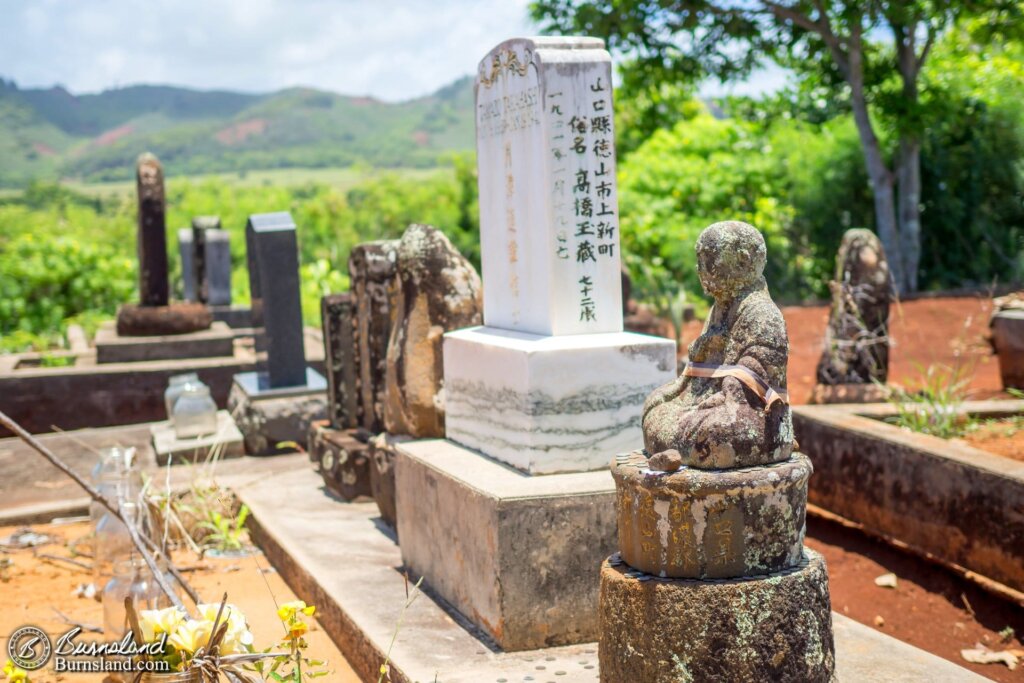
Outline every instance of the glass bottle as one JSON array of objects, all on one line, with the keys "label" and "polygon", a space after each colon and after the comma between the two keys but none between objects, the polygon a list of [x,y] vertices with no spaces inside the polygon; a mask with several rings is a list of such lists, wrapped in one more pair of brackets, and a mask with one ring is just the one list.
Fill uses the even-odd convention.
[{"label": "glass bottle", "polygon": [[[136,550],[127,526],[111,512],[106,511],[97,525],[94,543],[94,583],[97,588],[104,587],[114,574],[114,568],[117,563],[131,557]],[[145,534],[140,523],[141,517],[139,504],[134,500],[123,499],[119,505],[120,514],[138,529],[140,536]]]},{"label": "glass bottle", "polygon": [[[119,560],[114,567],[113,575],[104,587],[102,600],[104,617],[103,624],[105,637],[110,641],[120,640],[129,629],[125,604],[125,599],[129,596],[133,598],[136,611],[162,609],[171,605],[170,600],[162,590],[146,563],[136,552],[127,558]],[[163,562],[158,559],[158,565],[166,582],[170,585],[172,580]]]},{"label": "glass bottle", "polygon": [[168,420],[173,420],[173,411],[174,403],[184,390],[185,385],[190,384],[202,384],[199,379],[197,373],[192,372],[179,375],[171,376],[164,394],[165,407]]},{"label": "glass bottle", "polygon": [[[137,496],[141,488],[141,475],[137,469],[134,448],[123,449],[118,447],[101,449],[99,458],[91,473],[92,483],[99,493],[105,497],[115,506],[123,499]],[[107,509],[99,503],[94,501],[90,505],[90,520],[94,530]]]},{"label": "glass bottle", "polygon": [[209,388],[205,385],[187,384],[174,405],[172,420],[174,424],[176,438],[193,438],[205,435],[215,434],[217,430],[217,406],[211,397]]}]

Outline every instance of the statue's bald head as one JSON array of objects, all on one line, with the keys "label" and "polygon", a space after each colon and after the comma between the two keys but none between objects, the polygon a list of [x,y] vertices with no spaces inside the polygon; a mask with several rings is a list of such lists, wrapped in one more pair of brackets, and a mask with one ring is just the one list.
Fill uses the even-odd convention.
[{"label": "statue's bald head", "polygon": [[746,287],[757,282],[762,278],[766,262],[766,246],[762,235],[751,225],[736,221],[726,221],[713,224],[703,231],[697,241],[696,247],[699,277],[705,292],[717,299],[731,297]]}]

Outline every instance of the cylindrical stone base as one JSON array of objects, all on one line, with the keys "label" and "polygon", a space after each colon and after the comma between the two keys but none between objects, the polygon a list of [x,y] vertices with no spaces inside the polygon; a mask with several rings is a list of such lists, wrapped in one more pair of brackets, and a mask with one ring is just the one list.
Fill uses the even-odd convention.
[{"label": "cylindrical stone base", "polygon": [[798,453],[784,461],[768,465],[726,470],[701,470],[687,467],[672,473],[650,471],[644,454],[636,452],[617,457],[611,468],[617,490],[618,538],[623,559],[633,568],[658,576],[682,578],[726,578],[765,575],[792,566],[800,560],[803,543],[808,480],[812,471],[810,459]]},{"label": "cylindrical stone base", "polygon": [[144,306],[136,304],[124,304],[117,310],[116,327],[119,336],[159,336],[191,333],[209,329],[213,321],[212,313],[206,305],[192,302],[175,302],[165,306]]},{"label": "cylindrical stone base", "polygon": [[824,683],[834,681],[834,648],[827,574],[823,557],[807,548],[803,559],[796,567],[754,579],[662,579],[638,572],[622,562],[602,564],[599,606],[600,633],[599,654],[601,683],[698,683],[703,681]]}]

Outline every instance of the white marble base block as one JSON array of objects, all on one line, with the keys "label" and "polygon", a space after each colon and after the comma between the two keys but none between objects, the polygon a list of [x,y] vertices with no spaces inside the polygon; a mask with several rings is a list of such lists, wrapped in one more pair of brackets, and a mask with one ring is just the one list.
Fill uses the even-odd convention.
[{"label": "white marble base block", "polygon": [[675,343],[670,340],[627,332],[561,336],[540,336],[487,327],[474,327],[445,334],[444,349],[446,437],[533,475],[605,469],[614,454],[634,450],[642,443],[640,424],[642,405],[649,393],[675,377]]}]

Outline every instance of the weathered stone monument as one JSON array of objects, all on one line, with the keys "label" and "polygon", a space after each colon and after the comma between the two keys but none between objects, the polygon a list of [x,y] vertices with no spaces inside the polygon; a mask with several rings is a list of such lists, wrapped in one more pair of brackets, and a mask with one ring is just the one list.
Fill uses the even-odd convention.
[{"label": "weathered stone monument", "polygon": [[[326,379],[306,364],[300,295],[298,252],[295,224],[288,212],[251,215],[247,224],[247,245],[251,251],[247,254],[254,297],[258,296],[266,343],[266,370],[236,374],[229,398],[229,408],[236,416],[250,454],[266,454],[278,452],[277,443],[289,441],[305,444],[311,422],[326,415]],[[254,299],[253,311],[258,310]]]},{"label": "weathered stone monument", "polygon": [[221,229],[221,222],[219,216],[199,216],[192,219],[192,229],[194,254],[192,263],[197,300],[212,307],[221,306],[229,306],[231,302],[231,268],[230,241],[228,233]]},{"label": "weathered stone monument", "polygon": [[351,293],[355,308],[355,341],[357,364],[358,425],[374,435],[382,431],[387,349],[393,315],[393,300],[397,265],[397,253],[398,239],[358,244],[351,252],[348,263]]},{"label": "weathered stone monument", "polygon": [[667,340],[623,332],[610,56],[597,39],[553,37],[509,40],[496,47],[480,63],[476,84],[477,135],[483,280],[483,326],[447,333],[443,344],[445,439],[397,443],[396,484],[398,529],[404,565],[508,651],[592,640],[597,636],[597,565],[614,547],[613,485],[605,467],[608,454],[626,450],[639,441],[642,398],[675,374],[675,343]]},{"label": "weathered stone monument", "polygon": [[370,454],[367,442],[370,435],[366,430],[358,427],[358,408],[357,385],[358,364],[355,331],[356,324],[351,294],[332,294],[321,298],[321,317],[327,379],[327,419],[314,422],[311,426],[308,445],[310,457],[321,474],[325,485],[332,492],[346,500],[372,496],[370,481]]},{"label": "weathered stone monument", "polygon": [[147,153],[139,157],[136,170],[138,203],[137,248],[139,272],[139,304],[123,304],[118,310],[116,324],[102,326],[95,337],[98,363],[158,360],[198,357],[229,356],[233,353],[232,335],[225,325],[212,325],[213,317],[208,308],[196,302],[170,302],[168,263],[166,240],[166,204],[162,166],[155,156]]},{"label": "weathered stone monument", "polygon": [[601,680],[609,683],[699,681],[833,681],[835,663],[827,573],[823,557],[803,546],[810,459],[794,451],[792,422],[786,389],[788,340],[783,316],[771,299],[763,275],[766,258],[765,241],[751,225],[729,221],[706,228],[696,244],[701,285],[715,300],[702,334],[690,346],[688,364],[680,377],[653,392],[644,403],[643,450],[616,456],[610,468],[616,484],[619,552],[603,563],[601,571],[599,659]]},{"label": "weathered stone monument", "polygon": [[407,229],[399,243],[397,251],[397,290],[395,314],[386,356],[384,426],[388,433],[423,438],[445,436],[444,421],[442,339],[444,333],[482,323],[481,281],[472,264],[459,253],[444,234],[431,226],[414,224]]},{"label": "weathered stone monument", "polygon": [[825,341],[825,347],[817,368],[817,383],[811,402],[822,403],[883,401],[888,392],[881,385],[887,381],[889,344],[888,327],[889,306],[892,292],[888,265],[881,242],[873,232],[865,229],[851,229],[844,234],[837,256],[835,279],[830,284],[832,303]]}]

